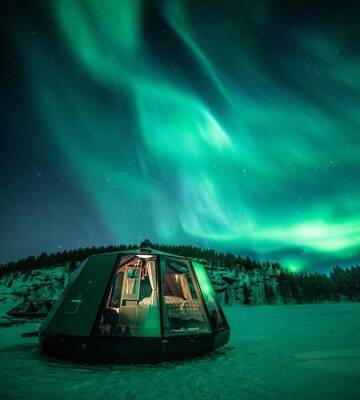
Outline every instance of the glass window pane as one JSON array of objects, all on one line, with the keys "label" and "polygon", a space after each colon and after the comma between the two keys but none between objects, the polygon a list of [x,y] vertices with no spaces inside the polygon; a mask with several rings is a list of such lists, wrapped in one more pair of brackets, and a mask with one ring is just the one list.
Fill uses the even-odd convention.
[{"label": "glass window pane", "polygon": [[152,256],[134,255],[127,255],[122,257],[114,276],[96,331],[96,335],[115,336],[156,337],[160,337],[160,322],[158,292],[158,284],[156,268],[156,257]]},{"label": "glass window pane", "polygon": [[192,264],[194,268],[195,274],[199,283],[200,288],[211,319],[215,328],[222,328],[224,325],[224,321],[220,311],[220,308],[216,298],[216,294],[209,277],[203,265],[192,260]]},{"label": "glass window pane", "polygon": [[162,269],[163,273],[163,299],[164,321],[164,336],[174,336],[184,334],[197,334],[210,332],[210,328],[208,324],[205,312],[192,276],[188,261],[169,257],[163,259]]}]

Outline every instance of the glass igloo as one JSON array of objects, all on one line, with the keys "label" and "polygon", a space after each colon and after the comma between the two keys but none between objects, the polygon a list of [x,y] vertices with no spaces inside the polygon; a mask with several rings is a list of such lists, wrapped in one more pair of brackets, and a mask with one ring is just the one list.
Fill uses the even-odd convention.
[{"label": "glass igloo", "polygon": [[74,274],[61,299],[52,310],[40,330],[40,346],[46,353],[63,358],[88,361],[112,362],[154,361],[192,356],[206,353],[227,343],[229,339],[229,327],[203,264],[192,259],[162,252],[147,248],[141,248],[120,252],[94,255],[85,260]]}]

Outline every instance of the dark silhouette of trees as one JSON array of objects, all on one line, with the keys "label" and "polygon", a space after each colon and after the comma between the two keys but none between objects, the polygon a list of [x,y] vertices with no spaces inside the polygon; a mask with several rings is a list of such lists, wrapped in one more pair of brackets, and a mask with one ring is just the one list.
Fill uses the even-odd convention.
[{"label": "dark silhouette of trees", "polygon": [[116,251],[132,249],[138,246],[130,244],[126,245],[93,247],[89,248],[90,247],[83,248],[48,254],[45,251],[36,257],[32,256],[19,260],[16,262],[10,262],[0,266],[0,275],[6,275],[12,272],[23,272],[30,271],[33,269],[40,269],[58,265],[63,265],[67,263],[71,263],[81,261],[93,254],[112,252]]},{"label": "dark silhouette of trees", "polygon": [[335,290],[335,291],[339,298],[343,297],[350,301],[360,301],[360,266],[354,266],[350,268],[344,269],[337,266],[330,272],[330,277],[332,280]]},{"label": "dark silhouette of trees", "polygon": [[360,301],[360,266],[355,266],[350,268],[344,269],[337,266],[330,273],[330,275],[322,274],[317,272],[309,273],[291,273],[283,270],[278,277],[279,289],[281,297],[286,304],[291,302],[300,303],[311,303],[325,301],[338,301],[343,300],[356,301]]},{"label": "dark silhouette of trees", "polygon": [[272,286],[267,282],[265,282],[264,287],[264,288],[265,297],[267,304],[274,304],[276,300],[276,295],[274,290]]},{"label": "dark silhouette of trees", "polygon": [[245,283],[244,283],[242,287],[244,299],[243,302],[244,305],[250,305],[251,303],[251,299],[252,291],[250,286]]},{"label": "dark silhouette of trees", "polygon": [[149,239],[145,239],[140,245],[140,247],[145,248],[151,248],[152,246],[151,241]]},{"label": "dark silhouette of trees", "polygon": [[[181,255],[207,261],[209,270],[214,271],[220,268],[230,271],[235,278],[223,276],[224,282],[228,285],[233,285],[240,273],[252,276],[260,273],[263,279],[265,299],[268,304],[274,304],[279,296],[284,304],[294,303],[311,303],[325,301],[360,301],[360,265],[353,266],[345,269],[337,266],[328,275],[316,272],[308,273],[293,273],[283,269],[279,263],[262,262],[230,253],[222,253],[212,249],[204,249],[188,245],[167,245],[151,244],[148,239],[142,244],[164,252]],[[76,269],[77,264],[93,254],[104,253],[132,249],[138,246],[134,244],[122,244],[113,246],[88,247],[63,251],[48,254],[44,252],[37,256],[30,256],[19,260],[0,265],[0,277],[12,273],[28,273],[34,269],[48,268],[59,265],[65,265],[71,270]],[[242,292],[247,303],[251,304],[251,286],[244,285],[238,289]],[[7,284],[11,286],[11,281]]]}]

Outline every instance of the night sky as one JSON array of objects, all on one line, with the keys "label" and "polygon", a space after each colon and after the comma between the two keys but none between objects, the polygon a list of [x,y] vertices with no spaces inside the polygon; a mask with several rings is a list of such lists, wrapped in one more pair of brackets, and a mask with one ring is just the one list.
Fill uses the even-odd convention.
[{"label": "night sky", "polygon": [[79,247],[141,242],[145,238],[164,244],[191,244],[281,262],[291,270],[327,270],[337,264],[347,265],[360,262],[360,5],[357,1],[188,1],[86,0],[19,1],[3,0],[1,9],[0,263],[30,255]]}]

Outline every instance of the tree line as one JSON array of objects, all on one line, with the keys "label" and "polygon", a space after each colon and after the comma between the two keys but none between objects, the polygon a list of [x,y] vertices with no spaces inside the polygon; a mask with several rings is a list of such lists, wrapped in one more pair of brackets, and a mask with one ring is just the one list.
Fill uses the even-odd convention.
[{"label": "tree line", "polygon": [[58,265],[62,265],[69,263],[70,267],[77,262],[82,261],[94,254],[107,253],[136,248],[136,245],[118,245],[116,246],[111,246],[89,247],[70,250],[65,250],[61,252],[51,253],[43,252],[38,257],[30,256],[14,262],[13,261],[0,265],[0,276],[15,272],[26,272],[35,269],[40,269]]},{"label": "tree line", "polygon": [[317,272],[307,273],[291,273],[287,271],[283,271],[278,275],[279,291],[284,303],[289,303],[294,302],[299,304],[326,301],[338,301],[342,300],[355,301],[360,301],[360,265],[344,268],[337,266],[332,269],[329,275],[322,274]]},{"label": "tree line", "polygon": [[[360,265],[354,266],[345,269],[338,266],[332,269],[329,275],[317,272],[305,273],[294,273],[286,270],[278,263],[262,262],[230,253],[225,253],[210,249],[204,249],[189,245],[170,245],[150,244],[153,249],[188,257],[206,260],[212,269],[216,270],[221,268],[235,273],[242,272],[248,274],[262,273],[271,270],[273,274],[272,278],[276,280],[277,286],[276,290],[264,280],[265,301],[270,304],[275,303],[279,296],[284,304],[294,303],[303,303],[327,301],[339,301],[345,299],[351,301],[360,301]],[[134,249],[139,246],[133,244],[122,244],[113,246],[88,247],[58,252],[49,254],[45,252],[36,257],[31,256],[12,262],[0,265],[0,277],[14,272],[27,272],[32,270],[67,264],[71,268],[81,261],[94,254],[105,253]],[[244,298],[244,304],[251,304],[252,289],[251,285],[243,285],[242,289]]]},{"label": "tree line", "polygon": [[[0,265],[0,275],[6,275],[13,272],[20,272],[29,271],[35,268],[39,269],[57,265],[63,265],[66,263],[75,263],[83,260],[94,254],[106,253],[133,249],[138,247],[138,245],[132,244],[121,244],[117,245],[94,247],[96,246],[63,251],[49,254],[45,252],[36,257],[32,256]],[[276,269],[282,269],[278,263],[261,263],[248,257],[243,257],[229,253],[224,253],[209,249],[204,249],[189,245],[167,245],[151,244],[152,249],[193,258],[204,259],[214,268],[222,267],[229,270],[233,270],[238,269],[250,272],[257,269],[262,269],[265,265],[271,265]]]}]

